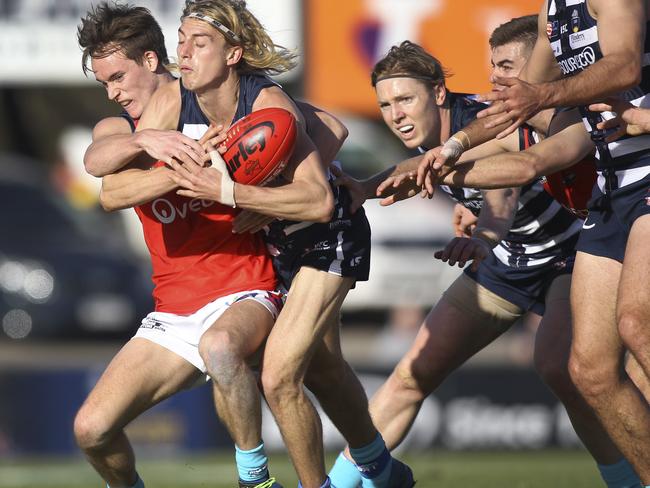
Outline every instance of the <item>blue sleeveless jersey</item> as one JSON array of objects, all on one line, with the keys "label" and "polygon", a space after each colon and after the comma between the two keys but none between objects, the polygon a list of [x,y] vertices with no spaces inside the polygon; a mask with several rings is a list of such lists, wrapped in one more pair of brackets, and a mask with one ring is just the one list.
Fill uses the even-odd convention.
[{"label": "blue sleeveless jersey", "polygon": [[[564,76],[573,76],[586,69],[603,57],[599,42],[597,20],[590,15],[587,5],[587,0],[549,0],[547,13],[548,17],[547,34],[556,59]],[[583,121],[597,148],[597,168],[601,170],[628,171],[627,179],[624,174],[619,175],[620,186],[625,186],[626,181],[637,180],[650,173],[650,135],[625,136],[612,143],[605,143],[606,132],[596,129],[596,124],[604,119],[609,119],[615,117],[610,111],[601,114],[588,111],[585,107],[580,107]],[[645,53],[642,71],[642,80],[639,85],[617,95],[635,105],[648,106],[650,102],[650,39],[646,33],[644,48]]]},{"label": "blue sleeveless jersey", "polygon": [[[195,92],[187,91],[180,82],[181,98],[181,111],[177,130],[190,137],[197,140],[201,138],[208,128],[211,123],[200,109]],[[241,75],[240,80],[239,95],[237,109],[231,124],[248,114],[252,112],[253,104],[262,89],[273,86],[280,86],[267,77],[260,75]]]},{"label": "blue sleeveless jersey", "polygon": [[[293,279],[300,268],[306,266],[341,276],[354,278],[358,281],[368,280],[370,260],[370,227],[362,208],[353,215],[349,214],[350,199],[347,190],[332,186],[335,199],[335,211],[330,222],[324,224],[278,220],[271,222],[265,232],[264,239],[270,252],[277,277],[284,288],[289,289]],[[210,122],[200,108],[195,94],[185,89],[181,83],[181,113],[178,128],[183,134],[198,140],[207,131]],[[259,75],[241,75],[240,80],[239,100],[233,123],[252,112],[254,103],[262,89],[279,85],[267,77]]]},{"label": "blue sleeveless jersey", "polygon": [[[505,239],[496,246],[493,251],[497,259],[506,266],[518,268],[543,265],[561,257],[573,255],[581,224],[576,218],[545,191],[541,180],[537,180],[521,188],[517,212],[512,226]],[[451,134],[455,133],[468,125],[485,106],[466,95],[449,93],[448,97],[451,111]],[[439,187],[457,201],[478,216],[483,202],[480,190],[469,188],[456,188],[443,185]],[[520,140],[521,149],[535,142]]]}]

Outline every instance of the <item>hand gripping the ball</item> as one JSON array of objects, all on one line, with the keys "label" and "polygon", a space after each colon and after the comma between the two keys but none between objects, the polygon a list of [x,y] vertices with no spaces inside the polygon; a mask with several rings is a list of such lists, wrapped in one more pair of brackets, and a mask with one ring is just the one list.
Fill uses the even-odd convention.
[{"label": "hand gripping the ball", "polygon": [[226,165],[218,151],[211,145],[209,151],[212,163],[212,167],[203,167],[196,164],[182,164],[172,159],[169,164],[173,171],[169,174],[171,178],[180,188],[176,193],[182,196],[217,201],[225,205],[236,207],[234,196],[234,183],[227,170]]},{"label": "hand gripping the ball", "polygon": [[213,168],[217,169],[221,174],[221,193],[219,201],[226,205],[236,208],[236,204],[234,196],[234,182],[230,176],[224,160],[218,150],[212,146],[210,146],[209,154],[212,162]]}]

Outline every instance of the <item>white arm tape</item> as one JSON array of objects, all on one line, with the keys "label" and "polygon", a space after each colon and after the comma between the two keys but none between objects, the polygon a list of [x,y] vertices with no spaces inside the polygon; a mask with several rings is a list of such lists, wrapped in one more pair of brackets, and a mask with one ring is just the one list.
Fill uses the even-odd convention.
[{"label": "white arm tape", "polygon": [[464,152],[464,147],[460,140],[453,136],[445,142],[442,149],[440,154],[444,157],[450,162],[456,162]]},{"label": "white arm tape", "polygon": [[231,207],[236,208],[236,203],[234,197],[234,183],[229,174],[225,162],[220,154],[217,150],[209,151],[213,167],[220,171],[221,175],[221,189],[220,202]]}]

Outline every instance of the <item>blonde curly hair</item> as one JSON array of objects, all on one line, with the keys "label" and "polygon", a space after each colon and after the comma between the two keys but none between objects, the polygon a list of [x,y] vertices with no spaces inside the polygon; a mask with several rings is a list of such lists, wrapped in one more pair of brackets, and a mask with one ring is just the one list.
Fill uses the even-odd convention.
[{"label": "blonde curly hair", "polygon": [[241,46],[243,50],[242,58],[238,65],[238,72],[243,73],[262,72],[266,74],[279,74],[290,70],[297,65],[297,53],[284,47],[275,44],[259,21],[248,9],[244,0],[186,0],[181,20],[190,17],[204,20],[219,30],[229,44]]}]

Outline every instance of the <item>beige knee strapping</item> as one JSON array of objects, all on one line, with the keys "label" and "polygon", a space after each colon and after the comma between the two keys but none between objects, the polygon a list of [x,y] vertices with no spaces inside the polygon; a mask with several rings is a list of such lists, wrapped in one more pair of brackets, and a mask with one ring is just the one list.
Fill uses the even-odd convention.
[{"label": "beige knee strapping", "polygon": [[474,316],[499,328],[506,329],[524,314],[524,310],[518,306],[506,300],[479,284],[463,273],[454,282],[444,293],[443,295],[447,301],[457,308]]}]

